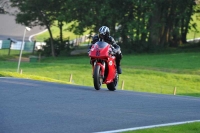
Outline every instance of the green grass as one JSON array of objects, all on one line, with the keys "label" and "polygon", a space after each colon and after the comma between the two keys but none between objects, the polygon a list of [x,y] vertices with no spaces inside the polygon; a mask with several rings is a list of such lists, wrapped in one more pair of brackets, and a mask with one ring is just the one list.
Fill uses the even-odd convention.
[{"label": "green grass", "polygon": [[[5,56],[3,57],[7,57],[9,52],[9,49],[0,49],[0,57]],[[14,56],[15,55],[19,55],[20,51],[18,50],[10,50],[10,55]]]},{"label": "green grass", "polygon": [[[198,61],[200,57],[200,53],[194,52],[190,52],[188,53],[154,54],[132,55],[124,55],[121,63],[122,65],[123,74],[120,77],[118,88],[121,89],[122,83],[124,80],[124,89],[127,90],[145,92],[157,93],[168,94],[172,94],[175,86],[177,90],[177,95],[181,95],[200,96],[200,92],[199,88],[200,84],[200,62]],[[78,56],[74,57],[47,58],[37,63],[21,62],[21,68],[23,71],[23,75],[34,75],[38,76],[45,77],[63,82],[69,82],[70,75],[72,74],[73,78],[73,83],[75,84],[87,86],[93,86],[92,71],[91,65],[89,63],[89,58],[86,56]],[[0,75],[3,72],[16,72],[18,62],[0,61]]]},{"label": "green grass", "polygon": [[125,132],[123,133],[199,133],[200,131],[200,123],[188,123],[190,124],[185,124],[173,126],[163,127],[148,129],[140,130]]},{"label": "green grass", "polygon": [[[7,60],[17,58],[19,57],[20,51],[18,50],[10,50],[10,54],[8,57],[9,50],[7,49],[0,49],[0,60]],[[24,51],[23,53],[23,57],[27,57],[33,54],[31,53],[33,52],[30,52]]]},{"label": "green grass", "polygon": [[[178,94],[189,95],[199,95],[199,87],[200,75],[199,77],[200,71],[200,62],[198,62],[198,61],[200,54],[198,53],[181,53],[177,54],[163,54],[145,55],[131,56],[133,55],[125,56],[122,62],[125,75],[120,76],[125,81],[125,85],[128,84],[127,88],[128,90],[145,91],[149,92],[158,93],[172,94],[174,87],[176,87],[178,91]],[[126,74],[127,74],[129,75],[127,77]]]}]

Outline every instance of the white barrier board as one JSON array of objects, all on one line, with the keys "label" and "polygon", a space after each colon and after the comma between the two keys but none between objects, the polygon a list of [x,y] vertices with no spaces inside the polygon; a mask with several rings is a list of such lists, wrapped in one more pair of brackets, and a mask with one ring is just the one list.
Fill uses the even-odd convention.
[{"label": "white barrier board", "polygon": [[2,47],[2,40],[0,40],[0,50]]},{"label": "white barrier board", "polygon": [[[20,50],[21,48],[22,42],[20,41],[15,42],[17,43],[13,43],[12,41],[11,45],[11,49],[14,50]],[[22,47],[22,49],[23,49],[23,48]]]}]

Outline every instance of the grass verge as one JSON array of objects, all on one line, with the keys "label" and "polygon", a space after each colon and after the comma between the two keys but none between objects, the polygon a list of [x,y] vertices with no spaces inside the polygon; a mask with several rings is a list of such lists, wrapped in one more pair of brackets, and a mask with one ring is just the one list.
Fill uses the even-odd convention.
[{"label": "grass verge", "polygon": [[139,130],[124,132],[125,133],[199,133],[200,131],[200,123],[198,122],[193,123],[185,124],[173,126],[162,127],[147,129]]},{"label": "grass verge", "polygon": [[200,131],[200,123],[198,122],[193,123],[186,124],[171,126],[163,127],[155,128],[140,130],[133,131],[123,132],[126,133],[199,133]]},{"label": "grass verge", "polygon": [[[120,75],[120,81],[119,79],[118,89],[122,89],[122,82],[124,82],[124,90],[156,93],[169,94],[173,94],[175,86],[176,88],[176,94],[179,95],[200,96],[200,92],[199,88],[200,84],[200,62],[198,61],[200,57],[200,53],[194,52],[187,53],[182,53],[160,54],[124,55],[122,62],[121,61],[122,66],[123,74]],[[32,75],[49,78],[55,80],[64,82],[68,82],[71,75],[73,80],[72,81],[74,84],[88,86],[93,86],[92,72],[92,68],[89,62],[89,58],[86,56],[76,56],[72,57],[47,58],[39,62],[32,63],[28,62],[21,62],[21,68],[23,71],[23,75]],[[16,72],[18,62],[0,61],[0,75],[5,75],[1,72]],[[37,79],[40,80],[40,78]]]}]

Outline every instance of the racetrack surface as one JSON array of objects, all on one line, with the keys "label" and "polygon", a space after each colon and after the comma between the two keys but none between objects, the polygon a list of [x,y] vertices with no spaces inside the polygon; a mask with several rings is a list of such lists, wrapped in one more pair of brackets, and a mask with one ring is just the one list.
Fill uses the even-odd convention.
[{"label": "racetrack surface", "polygon": [[[11,38],[18,41],[22,41],[24,33],[25,27],[24,25],[18,24],[17,24],[15,20],[15,16],[10,15],[6,14],[0,14],[0,40],[8,40],[6,39]],[[27,31],[26,34],[25,40],[27,41],[29,40],[29,36],[39,33],[43,31],[44,31],[44,27],[38,26],[34,26],[36,27],[31,27],[31,31]]]},{"label": "racetrack surface", "polygon": [[102,89],[98,91],[91,87],[72,85],[54,83],[30,80],[28,79],[6,78],[0,78],[0,133],[89,133],[114,130],[160,124],[196,120],[200,120],[200,98],[182,96],[166,95],[145,93],[117,90],[113,92],[106,89]]}]

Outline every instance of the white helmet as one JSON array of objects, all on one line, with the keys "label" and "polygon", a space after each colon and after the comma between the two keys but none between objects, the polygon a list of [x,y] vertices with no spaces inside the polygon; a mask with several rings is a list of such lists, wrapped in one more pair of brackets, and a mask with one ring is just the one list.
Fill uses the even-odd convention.
[{"label": "white helmet", "polygon": [[108,27],[106,26],[102,26],[101,28],[100,26],[99,33],[99,37],[103,39],[104,39],[110,35],[110,31]]}]

